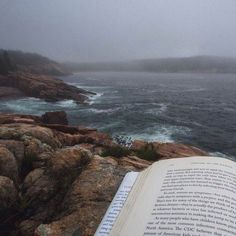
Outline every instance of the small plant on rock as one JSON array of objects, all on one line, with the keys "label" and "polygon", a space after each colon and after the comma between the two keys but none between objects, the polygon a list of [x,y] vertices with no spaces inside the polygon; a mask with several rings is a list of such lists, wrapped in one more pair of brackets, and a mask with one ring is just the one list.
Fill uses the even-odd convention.
[{"label": "small plant on rock", "polygon": [[109,156],[118,157],[118,158],[130,155],[131,151],[131,150],[125,147],[119,145],[113,146],[112,146],[105,149],[107,150],[103,151],[102,156],[104,157]]},{"label": "small plant on rock", "polygon": [[145,160],[152,161],[156,161],[160,159],[160,156],[155,149],[152,143],[148,143],[147,145],[140,149],[135,152],[138,157]]}]

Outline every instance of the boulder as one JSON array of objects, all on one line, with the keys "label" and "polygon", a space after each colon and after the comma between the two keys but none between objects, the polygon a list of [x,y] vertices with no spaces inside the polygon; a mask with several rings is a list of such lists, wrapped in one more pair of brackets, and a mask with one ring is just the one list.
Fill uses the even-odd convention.
[{"label": "boulder", "polygon": [[144,149],[148,144],[148,142],[141,140],[135,140],[132,142],[131,149],[132,150],[136,151],[139,150]]},{"label": "boulder", "polygon": [[57,111],[55,112],[46,112],[46,113],[42,115],[42,122],[46,124],[55,124],[68,125],[67,115],[66,112],[62,111]]},{"label": "boulder", "polygon": [[52,147],[53,148],[58,148],[62,145],[61,144],[57,138],[52,130],[48,128],[33,124],[12,123],[8,124],[4,124],[0,126],[0,135],[1,139],[5,139],[18,140],[25,142],[26,142],[33,137],[37,139],[42,143],[44,143]]},{"label": "boulder", "polygon": [[152,142],[148,142],[140,140],[136,140],[132,143],[131,150],[138,155],[139,155],[141,150],[144,154],[145,151],[151,151],[148,155],[153,154],[154,158],[153,157],[153,161],[163,159],[194,156],[206,156],[209,154],[208,153],[198,148],[192,146],[179,143],[166,143]]},{"label": "boulder", "polygon": [[13,182],[10,178],[4,176],[0,176],[0,211],[2,212],[7,209],[11,208],[17,201],[17,191]]},{"label": "boulder", "polygon": [[161,159],[176,158],[181,157],[200,156],[207,156],[210,155],[206,152],[198,148],[188,145],[186,145],[178,143],[158,143],[156,142],[152,144],[154,148],[161,158]]},{"label": "boulder", "polygon": [[32,208],[38,207],[44,202],[48,200],[55,195],[55,194],[57,190],[57,179],[50,178],[45,172],[45,170],[41,168],[37,169],[35,169],[28,174],[24,180],[22,187],[22,196],[24,200],[27,204],[27,208],[31,207]]},{"label": "boulder", "polygon": [[6,147],[2,146],[0,146],[0,174],[1,176],[5,176],[16,182],[17,182],[18,178],[18,168],[16,160],[14,156]]},{"label": "boulder", "polygon": [[[48,224],[42,224],[35,230],[35,235],[42,236],[70,235],[93,236],[106,210],[113,198],[124,176],[129,171],[138,169],[130,163],[129,165],[121,165],[114,159],[109,157],[103,158],[99,156],[95,156],[90,163],[73,183],[67,193],[61,206],[61,218],[56,220]],[[138,157],[135,162],[138,163]],[[140,165],[138,170],[142,169]]]},{"label": "boulder", "polygon": [[73,147],[72,147],[61,149],[55,152],[52,157],[49,161],[47,167],[49,171],[49,174],[55,177],[56,176],[60,176],[64,174],[66,175],[71,174],[75,171],[77,172],[78,171],[92,159],[92,153],[85,149],[78,147],[80,146],[75,146]]},{"label": "boulder", "polygon": [[[67,148],[56,151],[49,161],[43,167],[39,168],[33,170],[26,176],[22,185],[21,192],[22,199],[25,207],[24,212],[30,212],[30,218],[25,220],[22,226],[21,223],[22,233],[27,235],[26,231],[32,229],[32,220],[36,222],[43,222],[44,220],[51,221],[53,217],[58,217],[60,211],[61,203],[64,197],[67,192],[71,187],[74,180],[79,176],[81,172],[92,158],[92,154],[88,151],[84,149],[76,147]],[[27,222],[31,223],[27,226]]]},{"label": "boulder", "polygon": [[19,172],[21,169],[22,161],[23,161],[25,153],[24,148],[24,143],[22,141],[8,140],[0,140],[0,146],[3,146],[7,148],[14,156],[17,162],[18,170]]},{"label": "boulder", "polygon": [[[0,219],[0,234],[7,235],[18,235],[31,236],[35,235],[46,236],[69,235],[92,236],[95,231],[120,184],[125,174],[130,171],[140,171],[151,165],[153,161],[161,159],[195,155],[208,155],[204,151],[187,145],[168,143],[164,144],[156,142],[135,141],[130,149],[121,157],[110,156],[104,157],[98,156],[117,147],[123,148],[113,142],[111,137],[94,129],[77,126],[70,126],[63,124],[48,124],[44,122],[62,122],[54,120],[54,114],[49,113],[42,117],[14,114],[0,114],[0,209],[3,213]],[[11,219],[5,224],[5,218]],[[139,159],[138,155],[147,160]],[[155,156],[154,160],[149,157]],[[1,231],[3,227],[5,231]]]}]

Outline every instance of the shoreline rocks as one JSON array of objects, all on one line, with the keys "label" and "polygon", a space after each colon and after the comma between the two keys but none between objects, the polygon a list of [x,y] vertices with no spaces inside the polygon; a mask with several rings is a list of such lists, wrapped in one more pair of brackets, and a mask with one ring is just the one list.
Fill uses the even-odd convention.
[{"label": "shoreline rocks", "polygon": [[[103,156],[108,149],[120,150],[120,146],[114,142],[109,135],[99,132],[95,129],[77,126],[66,125],[66,114],[62,112],[51,112],[41,116],[13,114],[0,114],[0,198],[1,202],[0,207],[0,235],[31,236],[35,235],[42,236],[73,235],[90,236],[94,235],[95,231],[120,184],[125,174],[130,171],[140,171],[146,168],[155,161],[166,158],[173,158],[191,155],[207,155],[207,153],[199,149],[181,144],[161,144],[157,142],[149,143],[142,141],[135,141],[128,154],[120,157],[112,156]],[[148,154],[154,154],[155,160],[145,160],[138,157],[144,150]]]},{"label": "shoreline rocks", "polygon": [[61,80],[49,76],[43,75],[35,75],[27,73],[19,72],[11,73],[5,76],[1,75],[0,78],[0,99],[12,97],[12,98],[26,96],[39,98],[49,102],[53,102],[67,99],[71,99],[79,103],[84,102],[87,98],[88,95],[94,95],[94,93],[87,91],[65,83]]}]

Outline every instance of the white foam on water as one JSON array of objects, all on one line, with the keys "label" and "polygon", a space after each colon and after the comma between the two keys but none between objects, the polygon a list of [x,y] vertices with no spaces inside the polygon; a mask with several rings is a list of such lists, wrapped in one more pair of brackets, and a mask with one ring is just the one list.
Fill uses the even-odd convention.
[{"label": "white foam on water", "polygon": [[81,84],[77,82],[67,82],[67,84],[75,86],[75,87],[90,91],[90,92],[94,92],[95,91],[96,93],[96,90],[102,90],[111,88],[112,87],[104,86],[92,86]]},{"label": "white foam on water", "polygon": [[77,106],[76,102],[73,100],[62,100],[64,101],[60,101],[55,104],[57,105],[64,108],[73,108]]},{"label": "white foam on water", "polygon": [[155,141],[163,143],[169,142],[173,142],[175,141],[171,138],[170,134],[167,133],[169,132],[162,132],[164,131],[160,132],[159,133],[154,135],[155,134],[141,134],[127,135],[130,136],[132,140],[143,140],[151,142],[151,141]]},{"label": "white foam on water", "polygon": [[151,128],[143,131],[142,133],[138,134],[132,134],[127,136],[130,136],[133,140],[136,139],[140,139],[148,141],[155,141],[164,143],[169,142],[174,142],[176,141],[172,138],[174,134],[186,134],[191,131],[189,128],[180,126],[158,126],[155,128]]},{"label": "white foam on water", "polygon": [[15,113],[21,113],[36,114],[40,114],[40,110],[41,108],[46,106],[48,104],[45,101],[38,98],[33,98],[29,97],[31,98],[25,98],[14,100],[10,100],[1,102],[1,105],[5,107],[6,109],[11,111]]},{"label": "white foam on water", "polygon": [[190,89],[182,90],[182,92],[197,92],[206,91],[206,88],[194,88]]},{"label": "white foam on water", "polygon": [[87,110],[89,111],[96,114],[108,113],[112,113],[116,111],[120,110],[120,108],[115,108],[103,109],[91,108]]},{"label": "white foam on water", "polygon": [[167,111],[168,107],[168,105],[163,103],[159,103],[158,105],[160,106],[158,108],[154,107],[156,108],[151,108],[146,110],[145,113],[149,114],[153,114],[158,115],[163,113]]},{"label": "white foam on water", "polygon": [[87,101],[89,105],[90,105],[94,104],[96,100],[100,98],[100,97],[104,95],[104,93],[97,93],[94,95],[89,96],[89,97]]}]

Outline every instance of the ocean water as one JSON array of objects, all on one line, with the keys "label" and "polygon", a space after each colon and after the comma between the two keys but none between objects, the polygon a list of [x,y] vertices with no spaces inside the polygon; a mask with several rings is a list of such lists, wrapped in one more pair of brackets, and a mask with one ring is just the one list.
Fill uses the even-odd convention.
[{"label": "ocean water", "polygon": [[54,103],[50,103],[34,98],[25,98],[16,100],[0,101],[0,107],[1,111],[8,112],[14,112],[40,115],[46,111],[65,110],[68,114],[70,123],[76,125],[83,125],[97,128],[102,131],[108,132],[112,135],[123,135],[132,137],[134,139],[144,139],[149,141],[172,142],[180,142],[197,146],[217,155],[236,157],[236,75],[228,74],[180,74],[132,72],[85,72],[62,78],[65,82],[97,93],[96,95],[89,98],[86,104],[82,105],[69,100]]}]

